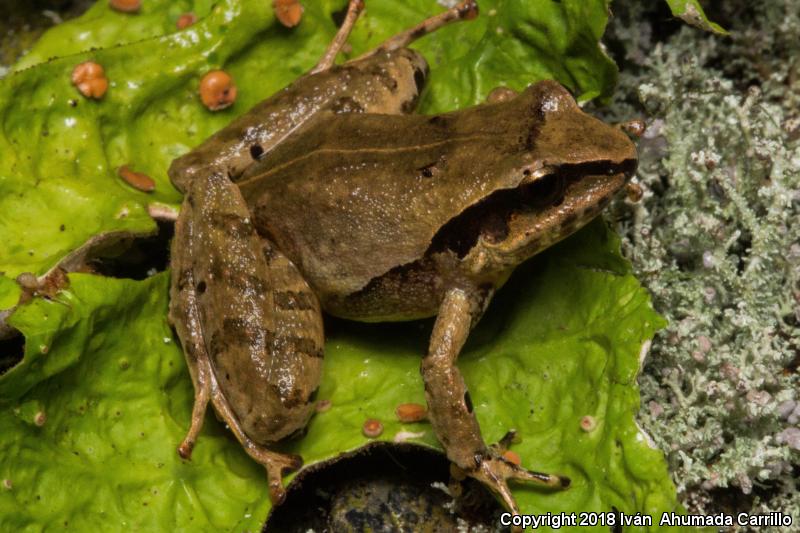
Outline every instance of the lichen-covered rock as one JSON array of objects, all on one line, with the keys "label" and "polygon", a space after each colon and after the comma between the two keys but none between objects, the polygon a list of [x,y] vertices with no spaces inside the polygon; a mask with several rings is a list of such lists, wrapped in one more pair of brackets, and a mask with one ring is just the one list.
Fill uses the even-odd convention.
[{"label": "lichen-covered rock", "polygon": [[[800,55],[800,14],[794,1],[774,0],[762,2],[732,1],[707,13],[732,31],[727,39],[688,28],[665,27],[655,7],[620,1],[614,33],[619,49],[625,49],[622,86],[614,111],[621,117],[642,113],[634,101],[642,103],[651,125],[641,145],[639,179],[646,193],[641,204],[617,205],[626,251],[641,279],[652,292],[656,308],[671,322],[656,338],[641,383],[644,396],[640,420],[669,458],[672,474],[685,503],[693,512],[763,512],[779,510],[800,519],[800,497],[796,491],[800,433],[794,413],[798,398],[800,347]],[[658,23],[641,27],[648,16]]]}]

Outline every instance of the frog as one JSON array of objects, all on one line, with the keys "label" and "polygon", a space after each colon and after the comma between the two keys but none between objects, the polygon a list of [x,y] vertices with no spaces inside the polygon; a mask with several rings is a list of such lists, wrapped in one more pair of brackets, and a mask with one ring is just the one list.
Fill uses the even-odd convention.
[{"label": "frog", "polygon": [[323,314],[364,322],[406,321],[435,317],[428,349],[420,364],[430,423],[456,474],[475,478],[489,488],[513,514],[520,512],[508,482],[530,482],[558,490],[570,486],[566,476],[529,470],[502,455],[515,435],[511,430],[498,444],[485,444],[469,391],[456,363],[459,353],[493,297],[520,264],[568,236],[599,215],[634,174],[637,164],[636,147],[623,126],[607,124],[582,111],[568,90],[553,80],[538,81],[520,92],[504,87],[491,92],[484,103],[447,113],[425,115],[414,113],[429,73],[426,59],[407,45],[445,24],[477,17],[477,2],[466,0],[393,37],[363,55],[336,65],[335,59],[364,7],[361,0],[350,0],[344,22],[317,66],[173,162],[169,170],[170,180],[184,195],[171,248],[170,318],[183,347],[195,391],[191,424],[177,452],[188,459],[199,435],[209,402],[250,456],[265,467],[273,504],[284,500],[283,475],[301,467],[303,458],[274,450],[279,441],[301,434],[314,413],[324,354]]}]

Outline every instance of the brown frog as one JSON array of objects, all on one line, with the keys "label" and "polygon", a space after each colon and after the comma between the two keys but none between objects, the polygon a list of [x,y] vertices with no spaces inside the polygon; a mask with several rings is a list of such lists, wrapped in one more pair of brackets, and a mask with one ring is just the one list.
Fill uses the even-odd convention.
[{"label": "brown frog", "polygon": [[457,355],[494,294],[517,265],[580,228],[600,213],[636,169],[636,149],[623,131],[582,113],[567,90],[554,81],[541,81],[518,94],[508,89],[493,92],[485,104],[437,116],[411,115],[428,73],[425,59],[406,45],[449,21],[475,17],[478,5],[469,0],[396,36],[364,56],[335,67],[333,61],[363,7],[360,1],[352,0],[341,29],[318,66],[173,163],[169,177],[185,196],[172,247],[171,317],[181,339],[197,393],[190,431],[178,451],[188,458],[210,401],[252,458],[266,466],[273,502],[283,499],[282,474],[301,465],[301,458],[270,451],[270,444],[303,430],[313,412],[323,356],[322,310],[336,316],[362,321],[391,321],[436,316],[428,353],[421,362],[430,421],[449,458],[462,472],[488,485],[515,514],[519,511],[506,482],[512,478],[555,487],[568,487],[568,478],[529,471],[502,458],[500,446],[485,445],[466,386],[456,365]]}]

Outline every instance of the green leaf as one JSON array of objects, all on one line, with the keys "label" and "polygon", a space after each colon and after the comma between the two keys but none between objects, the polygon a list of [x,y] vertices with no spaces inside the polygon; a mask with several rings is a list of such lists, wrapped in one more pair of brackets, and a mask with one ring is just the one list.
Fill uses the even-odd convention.
[{"label": "green leaf", "polygon": [[715,23],[709,20],[700,4],[699,0],[666,0],[670,8],[673,15],[683,20],[687,23],[701,29],[719,34],[726,35],[728,34],[727,30]]},{"label": "green leaf", "polygon": [[17,302],[19,298],[21,290],[17,283],[14,280],[3,275],[0,275],[0,311],[6,309],[13,307]]},{"label": "green leaf", "polygon": [[[264,499],[263,472],[247,458],[220,425],[210,419],[192,463],[181,462],[174,449],[184,428],[191,404],[191,389],[180,348],[174,344],[165,316],[168,274],[162,274],[142,282],[72,274],[70,288],[53,301],[37,299],[15,311],[11,323],[26,335],[25,361],[0,377],[0,479],[8,482],[0,485],[0,531],[36,531],[49,527],[66,527],[79,531],[121,530],[162,531],[178,529],[211,530],[233,528]],[[46,421],[40,427],[34,420],[37,413],[43,413]]]},{"label": "green leaf", "polygon": [[16,72],[53,58],[71,55],[93,48],[102,48],[131,43],[168,34],[176,31],[176,23],[181,14],[189,12],[193,13],[199,18],[204,18],[210,13],[214,0],[149,0],[142,2],[140,11],[134,16],[118,12],[109,8],[108,1],[96,1],[80,18],[57,25],[44,34],[13,68]]},{"label": "green leaf", "polygon": [[[344,1],[308,2],[302,23],[291,31],[276,23],[267,0],[223,0],[210,9],[210,1],[145,1],[142,14],[128,15],[112,11],[105,1],[98,2],[82,17],[55,27],[19,64],[26,67],[0,81],[0,211],[0,271],[12,276],[28,271],[41,274],[94,236],[112,232],[149,233],[156,227],[146,212],[151,203],[178,204],[180,197],[165,175],[171,161],[313,66],[336,30],[330,13],[343,7]],[[480,3],[484,13],[473,21],[452,25],[421,40],[416,45],[430,61],[433,75],[421,112],[435,112],[454,109],[480,102],[493,87],[502,83],[518,89],[544,78],[557,78],[584,99],[609,95],[616,79],[616,68],[598,45],[607,18],[606,1],[486,0]],[[355,56],[395,33],[443,9],[433,0],[415,0],[401,4],[385,0],[371,1],[351,40]],[[200,77],[212,68],[223,68],[232,74],[239,89],[239,100],[230,109],[215,114],[204,109],[196,95]],[[102,101],[84,99],[69,82],[73,67],[86,59],[103,64],[111,86]],[[157,190],[150,194],[134,190],[116,175],[117,167],[125,164],[154,178]],[[181,12],[191,10],[203,18],[195,25],[178,33],[173,24]]]},{"label": "green leaf", "polygon": [[[174,451],[188,426],[192,403],[192,386],[183,358],[166,322],[168,276],[162,273],[141,283],[73,273],[69,288],[53,301],[37,299],[17,310],[11,321],[26,336],[25,360],[0,378],[0,479],[10,480],[11,490],[0,490],[0,530],[23,530],[64,523],[81,531],[123,527],[147,530],[180,529],[257,530],[270,509],[263,469],[248,458],[224,426],[209,414],[191,461],[182,461]],[[574,480],[571,489],[553,492],[514,486],[515,494],[524,512],[620,511],[654,514],[680,510],[661,453],[648,447],[633,418],[640,402],[636,382],[641,347],[664,322],[650,307],[649,299],[618,254],[618,239],[598,221],[520,268],[494,301],[459,360],[487,441],[496,441],[511,427],[518,429],[523,440],[512,447],[529,468],[566,474]],[[393,415],[398,403],[425,401],[418,367],[431,328],[431,322],[379,325],[347,323],[328,339],[320,398],[332,401],[331,409],[312,418],[307,435],[284,448],[303,456],[308,466],[370,442],[360,432],[365,418],[382,419],[385,429],[381,439],[392,440],[400,430],[423,434],[410,442],[440,448],[428,423],[400,424]],[[579,425],[583,416],[594,416],[597,428],[587,433]],[[42,427],[32,422],[39,411],[47,416]]]}]

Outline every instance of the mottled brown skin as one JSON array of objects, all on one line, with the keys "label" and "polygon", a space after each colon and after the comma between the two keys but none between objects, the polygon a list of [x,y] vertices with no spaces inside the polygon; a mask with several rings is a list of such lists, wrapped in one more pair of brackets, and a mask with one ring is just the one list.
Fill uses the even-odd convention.
[{"label": "mottled brown skin", "polygon": [[[341,317],[369,321],[406,320],[434,315],[450,285],[498,286],[519,263],[571,233],[596,216],[626,180],[635,165],[634,146],[624,133],[582,112],[567,91],[556,82],[544,81],[532,86],[513,99],[441,115],[320,114],[301,131],[278,146],[235,181],[250,207],[260,234],[267,235],[294,261],[323,303],[324,310]],[[547,180],[563,181],[564,190],[536,190]],[[555,197],[548,204],[539,205],[547,194]]]},{"label": "mottled brown skin", "polygon": [[181,339],[196,392],[191,430],[178,451],[188,459],[201,426],[209,399],[251,456],[267,467],[271,493],[277,502],[283,498],[281,479],[284,470],[298,468],[302,463],[300,458],[271,452],[262,445],[277,441],[303,428],[314,411],[314,397],[320,378],[324,339],[322,322],[318,300],[288,259],[256,234],[238,190],[223,173],[215,172],[206,178],[192,181],[184,199],[184,210],[176,223],[173,245],[170,318]]},{"label": "mottled brown skin", "polygon": [[234,179],[322,110],[338,113],[382,113],[393,114],[413,111],[428,73],[427,63],[418,53],[406,48],[388,51],[379,51],[372,55],[300,77],[296,81],[255,106],[247,113],[236,119],[227,127],[213,135],[192,151],[174,160],[169,169],[169,177],[178,189],[185,193],[187,183],[207,174],[209,168],[216,168],[228,173]]},{"label": "mottled brown skin", "polygon": [[[182,450],[190,452],[209,399],[251,455],[267,467],[274,500],[281,500],[281,471],[298,466],[298,459],[268,451],[270,444],[304,427],[309,418],[322,355],[321,307],[333,315],[364,321],[404,320],[437,315],[428,352],[421,365],[431,424],[456,469],[483,482],[500,496],[513,513],[519,511],[506,482],[512,478],[557,487],[568,486],[567,478],[528,471],[502,458],[502,447],[489,447],[483,441],[466,386],[455,363],[469,333],[495,293],[518,264],[570,234],[594,218],[626,182],[637,165],[634,145],[621,130],[583,114],[567,91],[554,81],[539,82],[518,95],[508,89],[495,93],[490,103],[439,116],[410,115],[428,70],[419,54],[402,48],[384,49],[340,67],[322,65],[174,163],[170,171],[174,184],[187,192],[174,237],[171,315],[185,349],[197,393],[193,423]],[[414,29],[387,43],[405,47]],[[451,13],[475,13],[459,4]]]}]

